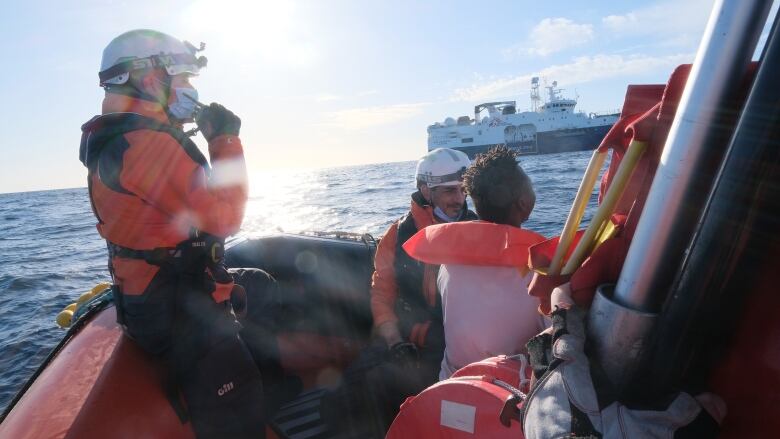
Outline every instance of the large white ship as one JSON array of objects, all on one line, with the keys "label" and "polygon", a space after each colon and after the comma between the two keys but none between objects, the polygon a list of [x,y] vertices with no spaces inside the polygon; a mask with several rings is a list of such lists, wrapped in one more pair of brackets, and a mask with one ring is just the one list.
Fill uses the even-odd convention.
[{"label": "large white ship", "polygon": [[473,158],[476,154],[487,151],[492,146],[504,144],[516,150],[521,154],[541,154],[587,150],[596,148],[602,139],[618,118],[619,111],[606,114],[575,112],[576,99],[563,98],[556,82],[544,87],[547,91],[547,101],[541,104],[539,77],[533,77],[531,83],[532,111],[516,112],[516,101],[490,102],[475,106],[473,119],[467,115],[456,118],[449,117],[428,127],[428,151],[438,148],[449,148],[461,150]]}]

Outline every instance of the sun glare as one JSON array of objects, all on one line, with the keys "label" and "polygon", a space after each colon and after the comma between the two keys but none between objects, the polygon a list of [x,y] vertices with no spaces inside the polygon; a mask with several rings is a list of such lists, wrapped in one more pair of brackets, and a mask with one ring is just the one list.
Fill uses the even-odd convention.
[{"label": "sun glare", "polygon": [[305,25],[301,22],[302,18],[296,15],[295,3],[291,1],[201,0],[193,3],[182,15],[183,24],[192,34],[203,35],[203,39],[217,40],[221,50],[229,51],[247,61],[272,61],[293,65],[307,64],[313,60],[315,52],[310,43],[305,40]]},{"label": "sun glare", "polygon": [[326,182],[322,181],[319,174],[311,170],[299,169],[278,169],[254,173],[249,177],[250,187],[250,198],[246,207],[244,222],[242,226],[243,231],[250,234],[259,234],[282,231],[292,231],[297,232],[313,230],[333,216],[330,209],[317,200],[306,198],[315,193],[319,193],[327,187]]}]

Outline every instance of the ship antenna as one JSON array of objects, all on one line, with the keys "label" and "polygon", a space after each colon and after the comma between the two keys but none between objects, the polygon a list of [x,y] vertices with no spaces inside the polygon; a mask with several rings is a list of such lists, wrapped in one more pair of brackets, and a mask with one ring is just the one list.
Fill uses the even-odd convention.
[{"label": "ship antenna", "polygon": [[554,90],[557,85],[557,81],[553,81],[553,82],[552,86],[547,85],[547,83],[545,80],[545,88],[547,89],[548,97],[548,102],[551,102],[555,100],[555,94]]},{"label": "ship antenna", "polygon": [[548,89],[549,97],[549,101],[551,102],[556,101],[561,99],[561,91],[562,93],[563,89],[558,88],[558,84],[557,81],[553,81],[551,86],[545,87]]}]

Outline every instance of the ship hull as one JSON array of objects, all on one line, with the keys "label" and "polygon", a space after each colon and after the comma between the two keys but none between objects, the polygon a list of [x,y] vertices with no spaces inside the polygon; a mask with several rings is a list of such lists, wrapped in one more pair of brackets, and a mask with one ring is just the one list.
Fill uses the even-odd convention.
[{"label": "ship hull", "polygon": [[[602,126],[557,130],[537,133],[536,141],[516,142],[510,142],[505,144],[515,150],[521,155],[546,154],[592,150],[596,148],[613,125],[604,125]],[[486,144],[452,148],[466,153],[472,160],[478,154],[486,152],[497,144]]]}]

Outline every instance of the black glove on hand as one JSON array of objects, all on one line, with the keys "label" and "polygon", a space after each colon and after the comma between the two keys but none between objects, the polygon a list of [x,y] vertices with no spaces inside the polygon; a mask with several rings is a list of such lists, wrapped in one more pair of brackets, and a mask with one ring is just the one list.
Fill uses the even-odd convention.
[{"label": "black glove on hand", "polygon": [[208,106],[201,109],[196,117],[196,123],[198,127],[208,141],[221,135],[238,135],[240,130],[241,122],[240,118],[220,104],[212,103]]}]

